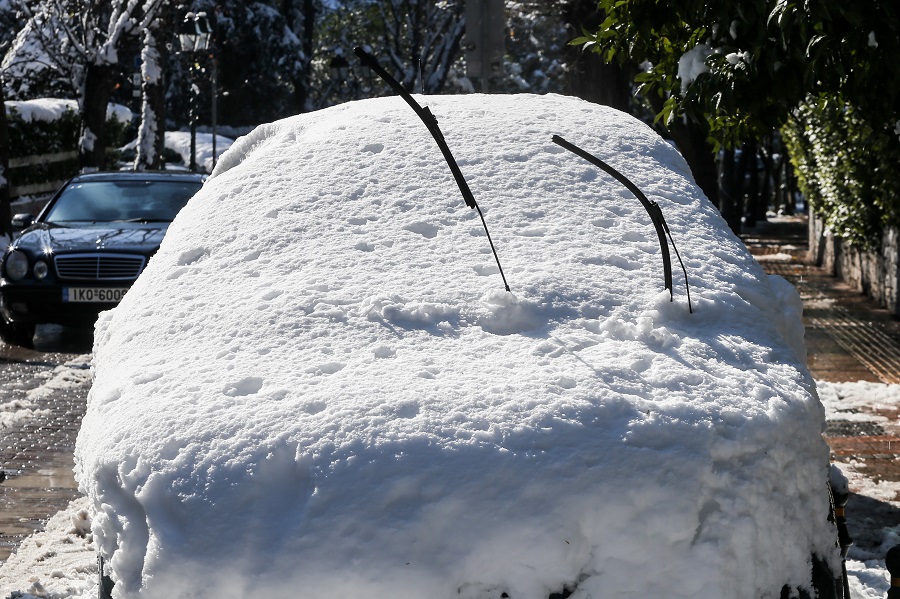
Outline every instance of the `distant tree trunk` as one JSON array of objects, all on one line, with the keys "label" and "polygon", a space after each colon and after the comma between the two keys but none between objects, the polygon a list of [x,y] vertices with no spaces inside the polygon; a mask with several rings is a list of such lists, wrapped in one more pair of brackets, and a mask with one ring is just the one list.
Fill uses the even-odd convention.
[{"label": "distant tree trunk", "polygon": [[111,96],[113,76],[113,65],[106,63],[91,63],[86,66],[82,100],[82,117],[83,121],[80,148],[80,163],[82,167],[101,169],[105,167],[106,133],[106,117],[108,104]]},{"label": "distant tree trunk", "polygon": [[[757,142],[753,141],[745,143],[743,151],[744,167],[745,174],[744,181],[748,183],[745,190],[746,194],[745,220],[744,223],[746,227],[755,227],[758,220],[765,220],[765,211],[760,205],[762,204],[760,192],[758,160],[758,147]],[[763,211],[761,219],[760,214],[761,209]]]},{"label": "distant tree trunk", "polygon": [[304,55],[303,63],[303,67],[300,72],[301,94],[298,98],[300,110],[303,111],[309,110],[311,106],[309,99],[310,93],[310,82],[312,59],[314,51],[314,43],[316,8],[313,0],[303,0],[301,13],[303,20],[303,34],[301,38]]},{"label": "distant tree trunk", "polygon": [[740,234],[741,230],[741,211],[739,198],[737,197],[740,192],[736,187],[735,153],[733,149],[724,149],[722,161],[721,190],[719,207],[722,214],[729,226],[735,234]]},{"label": "distant tree trunk", "polygon": [[711,202],[715,205],[719,205],[719,178],[713,147],[708,138],[708,130],[703,126],[693,122],[679,120],[668,127],[668,132],[690,167],[692,173],[697,184]]},{"label": "distant tree trunk", "polygon": [[293,82],[296,113],[305,112],[311,110],[310,95],[310,85],[311,63],[314,50],[314,43],[316,8],[314,0],[281,0],[281,13],[285,17],[288,28],[296,34],[301,41],[301,47],[302,55],[299,59],[302,66],[295,75]]},{"label": "distant tree trunk", "polygon": [[[594,52],[586,51],[581,47],[570,46],[567,50],[567,61],[569,65],[566,83],[568,93],[585,100],[615,108],[627,112],[631,112],[632,84],[632,74],[630,70],[619,65],[606,63],[601,56]],[[603,21],[603,13],[597,10],[597,2],[593,0],[573,0],[565,7],[565,18],[570,30],[574,34],[580,34],[583,29],[595,31]]]},{"label": "distant tree trunk", "polygon": [[407,89],[412,92],[419,90],[424,88],[424,81],[421,81],[423,69],[422,61],[423,49],[423,42],[422,38],[423,30],[426,25],[424,14],[425,2],[416,2],[412,7],[414,25],[410,34],[409,71],[411,75]]},{"label": "distant tree trunk", "polygon": [[160,66],[167,63],[165,44],[157,44],[158,20],[153,26],[144,31],[142,54],[142,110],[140,127],[138,132],[137,149],[134,166],[136,170],[159,170],[163,168],[163,160],[165,125],[165,83],[163,70]]},{"label": "distant tree trunk", "polygon": [[0,235],[10,236],[12,232],[11,219],[9,165],[9,144],[8,125],[5,104],[4,87],[2,77],[0,77]]}]

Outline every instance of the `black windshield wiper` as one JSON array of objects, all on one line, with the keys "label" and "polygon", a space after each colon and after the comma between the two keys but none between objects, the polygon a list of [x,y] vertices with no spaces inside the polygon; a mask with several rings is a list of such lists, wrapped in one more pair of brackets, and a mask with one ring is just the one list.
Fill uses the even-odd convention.
[{"label": "black windshield wiper", "polygon": [[172,219],[153,218],[139,217],[134,218],[126,219],[120,219],[113,221],[108,221],[111,222],[138,223],[146,224],[149,223],[171,223]]},{"label": "black windshield wiper", "polygon": [[404,99],[420,118],[428,129],[441,151],[454,177],[467,206],[477,211],[482,223],[506,290],[510,292],[510,288],[505,277],[498,255],[489,233],[484,216],[463,176],[457,163],[452,155],[435,118],[428,107],[422,107],[401,84],[386,71],[380,65],[374,57],[360,47],[355,47],[354,52],[364,65],[370,68]]},{"label": "black windshield wiper", "polygon": [[689,312],[693,313],[687,274],[686,270],[673,240],[667,224],[657,203],[648,199],[639,188],[621,173],[597,157],[567,141],[558,135],[553,135],[552,141],[581,157],[604,171],[621,183],[636,196],[648,213],[655,227],[659,240],[664,269],[664,286],[670,293],[670,300],[674,301],[671,260],[668,245],[666,239],[670,242],[683,271],[685,279]]}]

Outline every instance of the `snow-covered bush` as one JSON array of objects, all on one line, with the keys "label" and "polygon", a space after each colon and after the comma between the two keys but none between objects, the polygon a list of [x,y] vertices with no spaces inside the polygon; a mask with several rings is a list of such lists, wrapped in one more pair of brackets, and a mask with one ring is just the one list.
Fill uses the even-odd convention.
[{"label": "snow-covered bush", "polygon": [[[21,158],[77,151],[81,126],[81,119],[76,100],[42,98],[25,101],[9,101],[5,103],[8,121],[10,158]],[[66,179],[79,171],[77,155],[69,159],[51,162],[41,162],[11,169],[10,179],[15,186]],[[122,143],[126,126],[131,122],[131,112],[123,106],[110,104],[107,111],[107,132],[115,146]]]}]

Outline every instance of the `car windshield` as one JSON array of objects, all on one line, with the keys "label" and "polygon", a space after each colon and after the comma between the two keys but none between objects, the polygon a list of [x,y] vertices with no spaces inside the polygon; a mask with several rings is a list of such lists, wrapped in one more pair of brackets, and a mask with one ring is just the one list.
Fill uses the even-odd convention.
[{"label": "car windshield", "polygon": [[201,182],[187,181],[128,180],[124,181],[93,181],[73,183],[65,189],[43,219],[46,223],[83,222],[171,222],[180,210],[201,187]]}]

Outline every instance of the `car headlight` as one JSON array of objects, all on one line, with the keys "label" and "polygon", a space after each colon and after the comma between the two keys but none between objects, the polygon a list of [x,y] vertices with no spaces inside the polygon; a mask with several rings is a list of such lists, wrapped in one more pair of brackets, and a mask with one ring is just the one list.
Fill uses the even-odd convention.
[{"label": "car headlight", "polygon": [[47,263],[42,260],[37,260],[32,270],[33,275],[37,280],[41,280],[45,278],[49,272],[49,268]]},{"label": "car headlight", "polygon": [[16,281],[20,280],[25,277],[28,271],[28,258],[22,251],[14,250],[8,254],[5,264],[5,270],[7,275],[11,280]]}]

